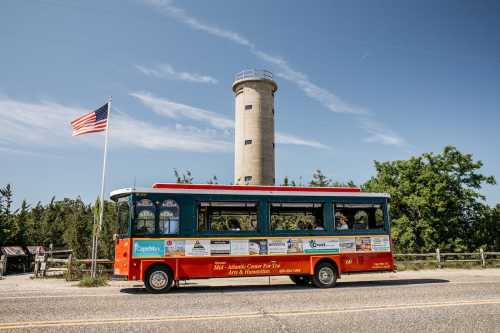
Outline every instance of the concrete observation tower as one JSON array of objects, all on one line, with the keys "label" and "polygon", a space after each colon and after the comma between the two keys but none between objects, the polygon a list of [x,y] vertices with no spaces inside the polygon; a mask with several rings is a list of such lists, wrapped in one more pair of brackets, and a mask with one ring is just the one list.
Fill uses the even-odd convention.
[{"label": "concrete observation tower", "polygon": [[274,118],[274,95],[277,90],[277,85],[273,79],[271,72],[264,70],[246,70],[236,74],[232,87],[235,97],[235,185],[275,185],[275,151]]}]

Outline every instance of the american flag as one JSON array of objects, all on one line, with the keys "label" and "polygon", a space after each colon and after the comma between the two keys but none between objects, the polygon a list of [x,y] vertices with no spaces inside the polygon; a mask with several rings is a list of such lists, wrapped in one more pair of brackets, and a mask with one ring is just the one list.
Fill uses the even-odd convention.
[{"label": "american flag", "polygon": [[73,130],[73,136],[77,136],[83,134],[103,131],[107,129],[108,113],[108,103],[107,103],[95,111],[86,114],[75,119],[71,123]]}]

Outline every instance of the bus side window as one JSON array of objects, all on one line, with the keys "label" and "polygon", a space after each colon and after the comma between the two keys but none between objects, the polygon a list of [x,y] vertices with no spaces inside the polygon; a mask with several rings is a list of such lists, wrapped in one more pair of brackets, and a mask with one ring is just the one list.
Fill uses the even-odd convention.
[{"label": "bus side window", "polygon": [[257,214],[258,208],[256,202],[200,202],[198,206],[198,231],[214,231],[218,232],[223,231],[231,232],[248,231],[257,231]]},{"label": "bus side window", "polygon": [[180,212],[179,206],[176,201],[172,200],[166,200],[161,203],[159,217],[159,230],[161,234],[178,234],[179,230],[179,210]]},{"label": "bus side window", "polygon": [[147,199],[143,199],[136,202],[136,212],[135,217],[136,215],[134,226],[134,234],[155,234],[155,208],[154,204],[151,200]]},{"label": "bus side window", "polygon": [[381,204],[334,204],[335,218],[335,230],[359,230],[380,229],[384,229],[384,216]]},{"label": "bus side window", "polygon": [[285,230],[301,230],[320,231],[324,231],[323,208],[323,204],[319,203],[271,203],[271,207],[270,211],[271,215],[271,229],[276,231]]},{"label": "bus side window", "polygon": [[129,220],[130,210],[128,202],[128,198],[125,198],[125,200],[119,202],[118,205],[118,234],[122,235],[126,235],[129,231],[128,226],[129,228]]}]

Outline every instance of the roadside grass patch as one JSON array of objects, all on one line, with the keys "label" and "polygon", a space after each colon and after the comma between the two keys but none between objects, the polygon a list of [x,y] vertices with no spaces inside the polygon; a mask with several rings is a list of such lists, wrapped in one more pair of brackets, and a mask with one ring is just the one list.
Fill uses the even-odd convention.
[{"label": "roadside grass patch", "polygon": [[93,278],[89,275],[83,275],[78,284],[79,287],[97,287],[106,286],[109,284],[107,283],[108,279],[107,276],[100,275]]}]

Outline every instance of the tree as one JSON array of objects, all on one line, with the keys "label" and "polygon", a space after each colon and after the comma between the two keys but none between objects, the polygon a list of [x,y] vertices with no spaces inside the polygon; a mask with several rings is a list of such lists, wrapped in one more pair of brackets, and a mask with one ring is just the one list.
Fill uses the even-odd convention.
[{"label": "tree", "polygon": [[[93,217],[91,206],[85,204],[79,197],[75,200],[71,200],[64,201],[64,205],[67,212],[64,223],[65,229],[63,236],[64,241],[63,246],[68,247],[73,250],[73,255],[78,258],[89,258],[91,253],[90,248],[91,248]],[[54,240],[50,240],[53,244]]]},{"label": "tree", "polygon": [[176,180],[177,183],[192,184],[194,179],[192,176],[191,171],[187,170],[181,174],[175,169],[174,168],[174,173]]},{"label": "tree", "polygon": [[370,191],[391,193],[392,234],[397,251],[432,251],[436,248],[453,251],[461,251],[475,248],[473,233],[485,216],[484,198],[479,191],[483,184],[495,184],[495,177],[482,175],[479,171],[483,164],[479,161],[474,161],[471,155],[462,153],[452,146],[446,146],[441,154],[428,153],[406,160],[383,162],[374,161],[377,175],[364,184],[363,189]]},{"label": "tree", "polygon": [[500,204],[498,204],[494,208],[484,207],[484,216],[479,222],[474,230],[474,234],[472,235],[474,243],[477,248],[483,248],[483,250],[487,250],[496,251],[500,250]]},{"label": "tree", "polygon": [[13,218],[14,222],[14,233],[11,242],[16,245],[24,246],[31,245],[29,228],[30,230],[29,207],[26,201],[27,200],[23,200],[20,208]]},{"label": "tree", "polygon": [[45,238],[45,234],[43,232],[43,228],[42,224],[43,220],[43,216],[45,209],[41,203],[42,202],[38,202],[36,206],[31,209],[29,216],[29,231],[28,229],[29,234],[28,238],[31,245],[42,245]]},{"label": "tree", "polygon": [[207,181],[207,184],[218,184],[218,179],[216,175],[214,175],[211,179]]},{"label": "tree", "polygon": [[117,212],[115,203],[111,201],[104,201],[104,206],[105,208],[103,218],[103,223],[102,228],[99,239],[99,246],[98,248],[99,256],[103,258],[114,258],[115,244],[113,237],[117,234],[119,229],[118,222]]},{"label": "tree", "polygon": [[296,182],[294,181],[296,180],[290,180],[288,176],[285,176],[283,180],[283,184],[282,182],[281,186],[297,186]]},{"label": "tree", "polygon": [[13,194],[12,189],[10,184],[5,185],[7,186],[0,188],[0,246],[9,244],[15,234],[15,227],[13,217],[11,210]]},{"label": "tree", "polygon": [[310,186],[317,187],[326,187],[330,186],[331,182],[331,180],[322,173],[321,170],[317,169],[313,174],[312,178],[313,178],[310,182]]},{"label": "tree", "polygon": [[323,174],[321,170],[317,169],[313,174],[313,177],[309,185],[315,187],[356,187],[355,183],[353,181],[349,181],[345,183],[344,182],[334,181]]},{"label": "tree", "polygon": [[346,183],[337,181],[332,181],[330,184],[330,186],[335,187],[357,187],[355,183],[351,180],[347,182]]},{"label": "tree", "polygon": [[491,216],[489,226],[491,233],[490,232],[491,238],[491,246],[492,250],[499,251],[500,251],[500,204],[497,204],[495,208],[491,210]]}]

